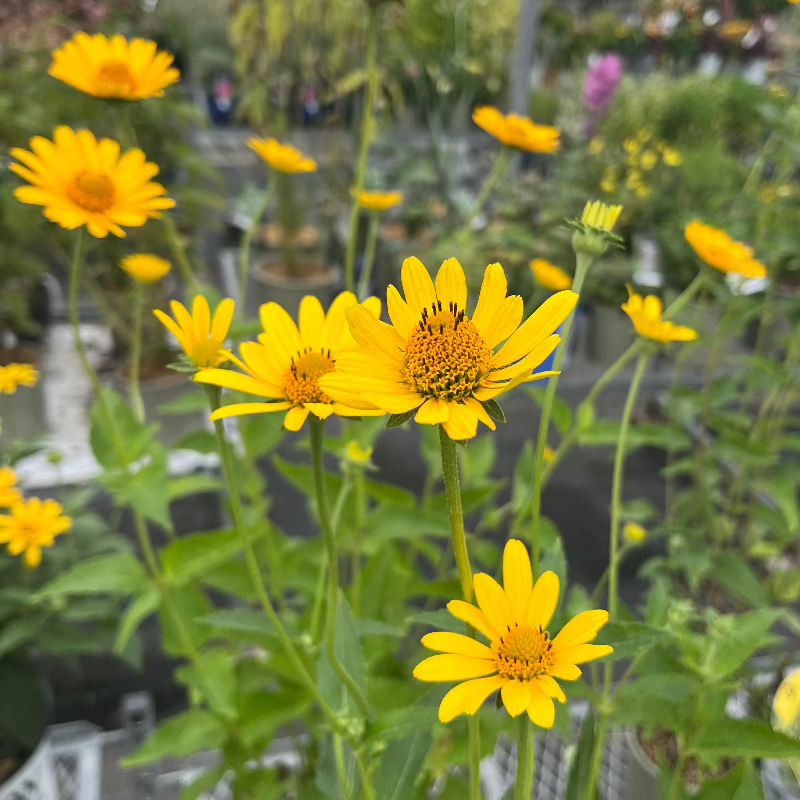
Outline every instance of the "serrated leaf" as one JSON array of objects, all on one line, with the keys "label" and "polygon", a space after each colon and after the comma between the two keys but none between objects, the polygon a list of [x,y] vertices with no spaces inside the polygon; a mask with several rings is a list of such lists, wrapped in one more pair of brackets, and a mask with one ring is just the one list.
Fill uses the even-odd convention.
[{"label": "serrated leaf", "polygon": [[734,673],[752,654],[766,643],[770,630],[783,614],[782,610],[769,608],[754,611],[737,616],[732,630],[724,637],[720,637],[712,651],[708,668],[713,679],[722,680]]},{"label": "serrated leaf", "polygon": [[376,796],[384,800],[405,800],[413,795],[413,788],[426,759],[432,743],[432,734],[430,729],[412,736],[389,742],[378,769],[375,780]]},{"label": "serrated leaf", "polygon": [[669,636],[666,630],[640,622],[612,622],[602,628],[594,644],[606,644],[614,647],[614,653],[607,657],[610,659],[630,659],[662,641]]},{"label": "serrated leaf", "polygon": [[185,536],[170,543],[162,553],[163,570],[170,583],[180,584],[200,575],[232,559],[240,552],[242,547],[240,537],[236,531],[226,531],[213,533],[202,533]]},{"label": "serrated leaf", "polygon": [[148,588],[149,580],[142,564],[131,553],[115,553],[87,559],[71,567],[37,592],[36,598],[47,598],[80,594],[104,593],[126,595],[138,595]]},{"label": "serrated leaf", "polygon": [[124,613],[120,622],[113,648],[115,654],[120,655],[124,652],[130,640],[142,622],[160,607],[160,594],[151,586],[132,602]]},{"label": "serrated leaf", "polygon": [[692,739],[691,744],[692,749],[708,758],[730,757],[783,759],[800,757],[800,742],[772,729],[766,721],[726,718],[722,723],[700,729]]},{"label": "serrated leaf", "polygon": [[481,404],[491,419],[496,423],[505,424],[507,420],[501,407],[494,398],[485,401],[481,401]]},{"label": "serrated leaf", "polygon": [[167,500],[171,502],[184,497],[205,493],[212,493],[220,491],[223,486],[222,482],[218,479],[202,473],[192,474],[174,478],[169,480],[167,490]]},{"label": "serrated leaf", "polygon": [[391,414],[387,419],[385,426],[385,430],[390,430],[401,426],[415,415],[417,409],[415,409],[399,414]]}]

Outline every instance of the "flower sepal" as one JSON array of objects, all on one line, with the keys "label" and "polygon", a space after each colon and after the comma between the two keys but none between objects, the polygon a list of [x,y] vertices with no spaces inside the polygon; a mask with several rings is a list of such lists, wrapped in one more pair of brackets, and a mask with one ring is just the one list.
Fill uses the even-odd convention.
[{"label": "flower sepal", "polygon": [[492,420],[498,423],[505,424],[507,420],[501,407],[497,401],[493,399],[482,401],[480,401],[484,409]]},{"label": "flower sepal", "polygon": [[417,411],[416,408],[403,413],[389,415],[385,424],[385,430],[391,430],[400,427],[413,417]]},{"label": "flower sepal", "polygon": [[581,252],[596,258],[604,255],[609,247],[624,249],[623,239],[618,234],[598,228],[576,219],[566,221],[567,225],[574,229],[571,242],[574,251]]}]

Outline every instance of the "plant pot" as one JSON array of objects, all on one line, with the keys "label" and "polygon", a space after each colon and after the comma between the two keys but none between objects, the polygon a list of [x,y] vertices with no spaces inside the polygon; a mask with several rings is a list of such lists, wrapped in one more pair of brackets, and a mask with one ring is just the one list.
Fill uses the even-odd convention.
[{"label": "plant pot", "polygon": [[253,312],[248,307],[248,314],[252,313],[257,314],[258,308],[264,303],[272,301],[280,305],[296,320],[301,299],[307,295],[316,296],[326,310],[333,299],[335,291],[340,279],[339,269],[332,267],[319,267],[302,275],[288,275],[278,260],[262,262],[252,273],[252,290],[250,294],[252,305],[256,306]]},{"label": "plant pot", "polygon": [[592,360],[604,366],[609,366],[629,347],[633,340],[634,330],[631,321],[620,308],[598,305],[593,308],[590,326],[590,334],[588,338],[588,345],[589,355]]}]

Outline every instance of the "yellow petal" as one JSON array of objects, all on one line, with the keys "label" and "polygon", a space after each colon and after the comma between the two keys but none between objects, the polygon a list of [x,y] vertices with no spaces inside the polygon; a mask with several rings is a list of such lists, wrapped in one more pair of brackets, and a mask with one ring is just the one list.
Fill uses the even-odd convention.
[{"label": "yellow petal", "polygon": [[442,304],[444,308],[448,308],[451,302],[457,305],[457,310],[466,310],[467,298],[467,286],[464,272],[459,262],[453,257],[443,262],[436,278],[435,288],[438,299]]},{"label": "yellow petal", "polygon": [[548,694],[535,682],[530,682],[530,701],[528,705],[527,710],[529,717],[534,724],[546,729],[552,728],[555,717],[555,708],[552,700]]},{"label": "yellow petal", "polygon": [[203,295],[197,295],[194,299],[192,314],[195,334],[198,340],[202,341],[208,339],[211,325],[210,318],[210,310],[208,302]]},{"label": "yellow petal", "polygon": [[501,303],[484,336],[487,346],[492,349],[512,335],[521,323],[524,310],[524,302],[520,296],[514,295],[505,298]]},{"label": "yellow petal", "polygon": [[447,693],[440,704],[439,715],[440,722],[447,723],[461,714],[474,714],[491,694],[499,689],[508,681],[499,675],[467,681],[456,686]]},{"label": "yellow petal", "polygon": [[156,317],[177,340],[185,353],[189,350],[191,346],[188,340],[182,330],[173,319],[169,317],[162,311],[156,309],[153,312]]},{"label": "yellow petal", "polygon": [[539,675],[535,680],[548,695],[562,703],[566,703],[566,696],[558,683],[549,675]]},{"label": "yellow petal", "polygon": [[582,673],[581,669],[574,664],[562,663],[564,664],[551,664],[548,668],[548,674],[555,678],[563,680],[572,681],[579,679],[581,677]]},{"label": "yellow petal", "polygon": [[288,402],[279,402],[277,403],[246,403],[234,404],[222,407],[213,412],[210,419],[214,421],[232,417],[262,413],[276,412],[285,410],[292,405]]},{"label": "yellow petal", "polygon": [[503,584],[514,621],[520,624],[525,624],[529,600],[533,587],[531,565],[528,553],[523,543],[515,539],[511,539],[505,544],[503,562]]},{"label": "yellow petal", "polygon": [[172,300],[170,304],[171,309],[174,317],[190,344],[190,350],[192,344],[197,341],[194,322],[187,309],[180,303],[180,302]]},{"label": "yellow petal", "polygon": [[503,704],[508,712],[512,717],[516,717],[523,713],[531,701],[531,694],[528,682],[513,680],[508,680],[502,687],[501,691]]},{"label": "yellow petal", "polygon": [[494,659],[482,659],[458,655],[445,654],[432,656],[422,661],[414,670],[413,675],[419,680],[430,682],[444,682],[466,680],[490,675],[496,672],[496,664]]},{"label": "yellow petal", "polygon": [[430,308],[436,302],[436,294],[433,282],[425,266],[415,257],[409,257],[402,264],[401,279],[405,297],[411,313],[417,316],[421,315],[423,308]]},{"label": "yellow petal", "polygon": [[332,302],[326,315],[321,334],[320,347],[326,350],[330,349],[335,352],[344,345],[350,337],[345,314],[346,310],[357,303],[357,297],[351,292],[342,292]]},{"label": "yellow petal", "polygon": [[529,600],[527,611],[527,624],[536,629],[540,627],[545,631],[549,624],[557,607],[559,598],[559,578],[553,571],[546,571],[537,580]]},{"label": "yellow petal", "polygon": [[477,573],[473,580],[477,603],[495,630],[502,636],[513,627],[515,622],[505,593],[498,583],[489,575],[482,573]]},{"label": "yellow petal", "polygon": [[483,611],[471,604],[461,600],[454,600],[447,603],[447,608],[451,615],[473,627],[491,641],[499,640],[500,634],[490,623]]},{"label": "yellow petal", "polygon": [[356,305],[349,308],[346,313],[347,320],[351,334],[358,344],[369,351],[381,354],[394,363],[399,363],[402,357],[402,352],[405,342],[394,328],[378,320],[363,306]]},{"label": "yellow petal", "polygon": [[419,320],[419,316],[414,315],[393,285],[389,285],[387,291],[387,310],[392,323],[402,337],[407,340],[410,336],[414,327]]},{"label": "yellow petal", "polygon": [[422,637],[421,644],[429,649],[440,652],[486,659],[495,659],[495,654],[490,648],[470,637],[451,632],[433,632]]},{"label": "yellow petal", "polygon": [[284,422],[284,427],[288,430],[294,432],[299,431],[303,425],[310,412],[305,408],[298,406],[294,406],[288,410]]},{"label": "yellow petal", "polygon": [[478,302],[472,318],[472,322],[484,340],[488,341],[490,331],[498,310],[506,296],[507,288],[507,283],[503,269],[499,263],[488,265],[485,271]]},{"label": "yellow petal", "polygon": [[610,655],[613,651],[613,647],[606,645],[576,644],[564,649],[560,648],[554,643],[553,650],[552,649],[554,663],[563,664],[577,664],[589,662]]},{"label": "yellow petal", "polygon": [[596,636],[600,628],[607,623],[609,616],[608,612],[604,610],[589,610],[581,613],[568,622],[553,641],[554,648],[563,650],[573,645],[592,641]]},{"label": "yellow petal", "polygon": [[489,377],[491,381],[506,380],[510,380],[525,372],[529,372],[542,364],[545,359],[549,357],[561,341],[561,338],[557,333],[548,337],[538,345],[527,355],[519,361],[509,366],[499,369],[494,369],[490,372]]},{"label": "yellow petal", "polygon": [[240,374],[231,370],[221,369],[206,369],[200,371],[195,377],[195,382],[213,385],[262,397],[273,399],[281,399],[285,397],[285,393],[282,387],[269,384],[249,376]]},{"label": "yellow petal", "polygon": [[304,347],[317,350],[321,347],[323,326],[325,321],[325,314],[320,302],[315,296],[307,295],[301,300],[299,312],[299,328],[301,341]]},{"label": "yellow petal", "polygon": [[474,409],[464,404],[451,401],[448,404],[448,420],[443,423],[443,427],[450,438],[455,441],[462,441],[474,438],[477,432],[477,427],[478,417]]},{"label": "yellow petal", "polygon": [[426,400],[421,395],[414,393],[408,393],[392,395],[383,395],[371,393],[365,393],[364,398],[376,407],[385,411],[390,414],[403,414],[420,406]]},{"label": "yellow petal", "polygon": [[473,413],[477,419],[493,431],[496,430],[496,425],[490,417],[481,403],[472,397],[469,397],[464,400],[464,405],[468,407]]},{"label": "yellow petal", "polygon": [[335,411],[333,404],[325,403],[304,403],[303,407],[320,419],[324,420],[330,417]]},{"label": "yellow petal", "polygon": [[260,318],[264,331],[275,345],[285,351],[289,358],[296,356],[302,349],[300,334],[292,318],[281,306],[274,302],[269,302],[260,307]]},{"label": "yellow petal", "polygon": [[446,422],[449,417],[448,405],[446,401],[435,398],[430,398],[420,407],[415,417],[416,422],[422,424],[434,425]]},{"label": "yellow petal", "polygon": [[230,298],[225,298],[220,303],[215,312],[211,328],[211,338],[220,342],[224,342],[227,337],[233,317],[235,308],[235,302]]}]

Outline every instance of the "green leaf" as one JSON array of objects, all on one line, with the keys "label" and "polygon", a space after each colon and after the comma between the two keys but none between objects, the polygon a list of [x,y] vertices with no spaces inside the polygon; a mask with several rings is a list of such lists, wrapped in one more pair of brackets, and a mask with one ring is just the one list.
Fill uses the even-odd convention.
[{"label": "green leaf", "polygon": [[[571,409],[558,395],[553,397],[553,403],[551,409],[551,420],[561,435],[565,435],[571,428],[573,423],[573,415]],[[540,388],[527,388],[526,392],[542,409],[546,396],[546,389]]]},{"label": "green leaf", "polygon": [[387,419],[385,426],[385,430],[390,430],[401,426],[415,415],[417,409],[413,409],[409,411],[399,414],[391,414]]},{"label": "green leaf", "polygon": [[505,424],[507,420],[501,407],[494,398],[485,401],[481,401],[481,404],[491,419],[495,422],[501,424]]},{"label": "green leaf", "polygon": [[222,482],[218,479],[202,473],[183,476],[169,480],[167,490],[167,498],[169,503],[180,498],[203,493],[216,492],[220,491],[223,486]]},{"label": "green leaf", "polygon": [[797,478],[783,475],[756,484],[755,488],[762,491],[770,497],[783,515],[789,534],[796,534],[800,529],[800,512],[797,497]]},{"label": "green leaf", "polygon": [[650,730],[660,725],[671,730],[679,730],[689,724],[696,707],[697,693],[701,685],[696,677],[669,672],[647,674],[634,681],[625,684],[618,690],[615,700],[613,716],[617,723],[623,725],[638,725]]},{"label": "green leaf", "polygon": [[226,727],[220,719],[209,711],[197,709],[191,709],[168,719],[149,737],[137,751],[122,761],[124,768],[131,768],[154,762],[168,756],[182,758],[204,750],[220,749],[226,738]]},{"label": "green leaf", "polygon": [[149,588],[131,603],[123,615],[117,633],[113,648],[115,654],[120,655],[124,652],[130,640],[142,622],[160,607],[160,596],[153,586]]},{"label": "green leaf", "polygon": [[[626,451],[630,452],[638,447],[647,446],[657,447],[669,451],[686,449],[690,447],[691,440],[687,433],[676,425],[649,423],[636,425],[629,428]],[[578,437],[578,444],[585,446],[614,446],[619,438],[620,422],[612,420],[595,420],[591,426],[580,430]]]},{"label": "green leaf", "polygon": [[34,641],[44,627],[45,619],[39,616],[24,616],[16,619],[12,618],[10,622],[3,622],[0,626],[0,659],[30,642]]},{"label": "green leaf", "polygon": [[40,741],[45,729],[48,711],[41,674],[27,658],[12,655],[0,661],[0,707],[3,711],[0,715],[0,740],[6,745],[16,745],[23,751],[32,751]]},{"label": "green leaf", "polygon": [[436,705],[418,705],[395,708],[382,712],[379,718],[379,738],[384,741],[389,741],[397,739],[406,739],[420,733],[432,730],[438,720],[438,710]]},{"label": "green leaf", "polygon": [[241,540],[237,532],[233,531],[211,533],[202,533],[185,536],[170,543],[162,554],[163,572],[170,582],[178,585],[203,574],[220,565],[233,559],[241,551]]},{"label": "green leaf", "polygon": [[607,658],[611,659],[630,659],[662,641],[669,635],[665,629],[639,622],[612,622],[602,628],[595,643],[610,645],[614,648],[614,653]]},{"label": "green leaf", "polygon": [[176,674],[180,681],[190,688],[197,700],[205,700],[214,711],[224,718],[231,719],[236,715],[234,700],[236,689],[235,669],[237,656],[231,652],[219,650],[208,650],[198,655],[197,660],[178,669]]},{"label": "green leaf", "polygon": [[726,718],[718,724],[701,728],[693,738],[690,744],[692,749],[707,758],[717,758],[728,757],[784,759],[800,757],[800,741],[773,730],[765,721]]},{"label": "green leaf", "polygon": [[756,607],[765,606],[769,601],[768,595],[758,577],[740,555],[735,552],[723,552],[712,555],[712,566],[708,573],[710,578],[724,589],[728,591],[736,598]]},{"label": "green leaf", "polygon": [[[207,793],[211,793],[225,777],[227,771],[227,766],[223,766],[207,770],[200,773],[180,794],[179,800],[196,800]],[[210,794],[207,796],[214,796]]]},{"label": "green leaf", "polygon": [[[204,591],[196,583],[187,583],[182,585],[168,585],[167,590],[169,602],[163,604],[160,613],[163,647],[167,654],[186,657],[185,638],[189,638],[195,648],[200,648],[209,637],[208,627],[199,624],[197,620],[211,613],[211,604]],[[176,615],[182,622],[180,629],[175,621]]]},{"label": "green leaf", "polygon": [[383,756],[375,778],[375,795],[383,800],[405,800],[412,797],[413,788],[423,767],[432,743],[431,729],[414,735],[390,742]]},{"label": "green leaf", "polygon": [[407,618],[407,622],[419,623],[428,626],[435,631],[441,631],[465,634],[466,632],[465,624],[461,621],[453,617],[449,612],[444,609],[434,611],[430,611],[420,612],[412,615]]},{"label": "green leaf", "polygon": [[191,382],[187,382],[184,389],[179,396],[169,401],[158,406],[159,414],[166,415],[195,413],[204,413],[209,411],[208,398],[205,392],[197,389],[197,385]]},{"label": "green leaf", "polygon": [[244,634],[245,641],[252,641],[258,643],[273,643],[276,635],[274,628],[263,612],[247,609],[231,609],[216,611],[198,619],[198,623],[227,634]]},{"label": "green leaf", "polygon": [[595,724],[594,715],[591,708],[582,722],[576,751],[570,768],[569,779],[564,800],[582,800],[590,796],[590,777],[592,757],[595,740]]},{"label": "green leaf", "polygon": [[754,611],[737,616],[731,630],[723,636],[719,636],[712,649],[708,673],[713,679],[722,680],[733,673],[750,658],[753,653],[765,644],[770,630],[783,614],[783,610],[767,608]]},{"label": "green leaf", "polygon": [[141,563],[131,553],[115,553],[110,555],[102,555],[87,559],[71,567],[42,588],[37,594],[36,598],[46,598],[82,594],[104,593],[124,595],[137,595],[145,591],[149,585],[149,579]]},{"label": "green leaf", "polygon": [[[90,441],[93,453],[98,462],[107,470],[124,468],[137,461],[147,454],[158,426],[154,425],[145,426],[138,421],[132,411],[120,395],[108,388],[103,388],[102,395],[105,407],[99,397],[93,405],[90,416]],[[110,418],[104,413],[106,408],[109,412]]]},{"label": "green leaf", "polygon": [[245,745],[252,747],[260,742],[264,744],[272,738],[281,726],[303,718],[313,703],[306,690],[282,686],[278,692],[270,692],[260,691],[247,693],[241,697],[239,704],[239,732]]}]

